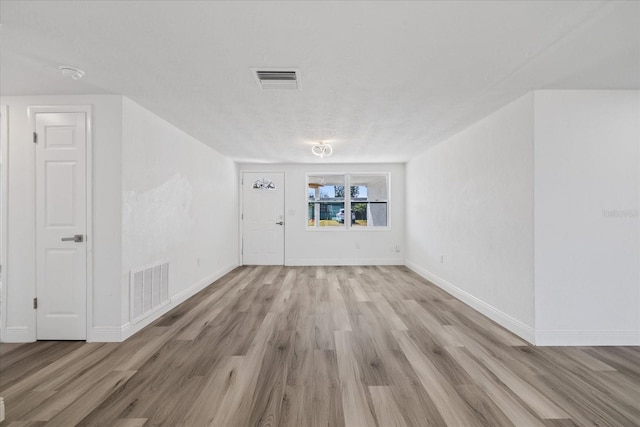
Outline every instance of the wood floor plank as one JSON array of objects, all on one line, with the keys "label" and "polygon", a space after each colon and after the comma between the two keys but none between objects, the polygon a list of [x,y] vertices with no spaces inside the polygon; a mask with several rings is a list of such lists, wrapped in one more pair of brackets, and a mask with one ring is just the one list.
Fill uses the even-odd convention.
[{"label": "wood floor plank", "polygon": [[511,421],[484,392],[479,386],[473,384],[455,386],[455,389],[472,411],[476,420],[483,425],[488,427],[499,426],[516,426]]},{"label": "wood floor plank", "polygon": [[566,356],[586,367],[593,371],[616,371],[616,369],[600,360],[579,349],[574,349],[573,351],[567,352]]},{"label": "wood floor plank", "polygon": [[[340,383],[338,376],[337,358],[335,351],[316,350],[312,352],[305,352],[304,360],[307,367],[304,372],[304,376],[296,383],[300,385],[287,385],[283,398],[281,424],[288,426],[344,426],[344,418],[342,406]],[[288,381],[289,384],[295,381]]]},{"label": "wood floor plank", "polygon": [[[58,359],[28,377],[25,381],[21,381],[8,388],[3,391],[3,397],[7,399],[31,389],[40,390],[54,389],[50,382],[51,377],[60,380],[66,378],[74,372],[82,369],[86,366],[91,364],[95,357],[102,357],[106,356],[107,352],[116,347],[97,343],[93,343],[79,347],[73,351]],[[99,352],[100,348],[108,351],[106,352]],[[66,368],[73,364],[73,370]]]},{"label": "wood floor plank", "polygon": [[370,386],[369,390],[372,397],[373,404],[378,421],[380,426],[399,427],[405,427],[406,423],[394,399],[393,394],[387,386]]},{"label": "wood floor plank", "polygon": [[488,351],[483,348],[459,330],[452,327],[449,331],[457,331],[457,337],[488,369],[517,395],[531,407],[532,407],[541,418],[548,419],[561,419],[570,418],[565,411],[560,408],[549,399],[533,387],[524,379],[518,376],[507,367],[497,362]]},{"label": "wood floor plank", "polygon": [[144,426],[148,419],[144,418],[129,418],[127,419],[117,419],[113,425],[113,427],[140,427]]},{"label": "wood floor plank", "polygon": [[268,347],[263,358],[259,376],[254,389],[250,391],[253,395],[250,412],[249,424],[255,426],[276,426],[280,424],[281,407],[287,383],[287,370],[291,362],[294,348],[294,331],[276,331],[272,341],[268,342]]},{"label": "wood floor plank", "polygon": [[331,306],[332,317],[334,325],[334,330],[345,331],[351,331],[352,327],[349,314],[341,291],[338,279],[335,275],[328,275],[327,278],[328,284],[329,302]]},{"label": "wood floor plank", "polygon": [[125,384],[137,371],[114,371],[93,387],[88,390],[52,418],[46,421],[48,426],[59,426],[63,427],[76,425],[99,404],[105,397],[114,392]]},{"label": "wood floor plank", "polygon": [[481,425],[473,416],[468,407],[456,391],[453,386],[436,368],[426,355],[420,351],[418,347],[412,340],[408,334],[402,331],[396,331],[394,334],[409,362],[412,366],[423,386],[433,401],[442,417],[448,425],[455,426],[466,426]]},{"label": "wood floor plank", "polygon": [[456,337],[448,332],[439,321],[414,300],[406,300],[401,302],[403,303],[405,309],[405,313],[416,318],[421,323],[424,328],[432,333],[440,344],[442,346],[448,346],[459,347],[463,346]]},{"label": "wood floor plank", "polygon": [[44,404],[55,396],[57,392],[53,390],[43,391],[31,390],[28,395],[28,398],[10,399],[5,399],[5,420],[25,420],[33,416],[34,408],[37,408]]},{"label": "wood floor plank", "polygon": [[76,426],[245,426],[249,425],[310,426],[570,426],[640,426],[640,347],[533,347],[403,266],[308,267],[246,266],[237,268],[122,343],[42,342],[22,344],[0,344],[0,396],[5,397],[6,425],[27,426],[53,425]]},{"label": "wood floor plank", "polygon": [[361,302],[366,302],[371,301],[370,297],[365,291],[362,286],[361,282],[356,278],[348,278],[348,283],[352,290],[356,301]]},{"label": "wood floor plank", "polygon": [[217,414],[211,425],[219,426],[242,425],[246,425],[248,421],[253,398],[252,392],[255,388],[260,373],[258,369],[252,368],[261,366],[262,361],[267,350],[267,343],[271,338],[274,332],[276,316],[274,313],[268,313],[258,331],[249,351],[242,362],[243,366],[247,368],[240,371],[238,376],[238,380],[235,384],[224,397]]},{"label": "wood floor plank", "polygon": [[389,303],[380,293],[372,293],[371,298],[375,306],[380,312],[382,316],[388,323],[390,329],[395,330],[404,331],[409,329],[407,327],[398,316]]},{"label": "wood floor plank", "polygon": [[235,384],[239,376],[239,371],[243,369],[244,356],[230,356],[224,360],[219,369],[217,370],[209,377],[207,382],[189,405],[189,408],[184,408],[182,419],[176,423],[176,425],[188,427],[189,426],[210,425],[215,418],[224,397]]},{"label": "wood floor plank", "polygon": [[369,405],[365,387],[359,379],[359,368],[352,351],[349,334],[350,336],[351,332],[345,331],[335,331],[336,352],[338,364],[339,377],[342,389],[341,392],[345,423],[348,426],[376,426],[373,408]]},{"label": "wood floor plank", "polygon": [[534,427],[538,427],[543,426],[542,422],[524,407],[519,401],[513,393],[509,390],[485,368],[471,356],[465,348],[449,347],[445,350],[447,350],[469,374],[476,384],[480,386],[491,400],[496,404],[511,421],[516,426],[524,425]]}]

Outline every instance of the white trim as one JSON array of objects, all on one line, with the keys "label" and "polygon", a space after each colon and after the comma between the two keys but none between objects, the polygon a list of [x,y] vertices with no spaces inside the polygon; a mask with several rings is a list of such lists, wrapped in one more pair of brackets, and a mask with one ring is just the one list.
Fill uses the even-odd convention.
[{"label": "white trim", "polygon": [[[314,232],[348,232],[352,231],[361,232],[368,232],[391,231],[391,172],[305,172],[305,204],[304,208],[305,216],[305,231]],[[386,176],[387,194],[386,200],[378,201],[387,204],[387,226],[365,227],[353,227],[350,221],[345,220],[343,224],[339,226],[332,226],[320,227],[317,221],[313,226],[309,226],[308,222],[309,218],[307,216],[308,203],[318,203],[318,201],[310,201],[308,197],[309,181],[309,176],[322,176],[320,175],[335,176],[344,176],[345,193],[343,202],[337,201],[334,203],[343,203],[345,210],[345,217],[347,214],[347,208],[351,209],[352,202],[350,192],[345,190],[351,187],[351,175],[362,176]]]},{"label": "white trim", "polygon": [[31,335],[28,326],[10,326],[4,328],[2,342],[9,343],[21,343],[34,342],[36,337]]},{"label": "white trim", "polygon": [[234,269],[238,267],[238,264],[230,264],[200,280],[188,288],[171,297],[170,302],[160,307],[155,311],[151,313],[145,318],[134,324],[128,322],[122,326],[120,336],[120,341],[123,341],[135,334],[189,298],[199,292],[230,272]]},{"label": "white trim", "polygon": [[[37,113],[85,113],[86,141],[86,149],[85,153],[86,161],[86,234],[85,238],[86,244],[86,323],[85,340],[89,341],[93,332],[93,236],[93,161],[92,138],[92,105],[52,105],[48,106],[30,106],[27,108],[28,120],[30,124],[31,130],[35,132],[35,117]],[[33,332],[37,337],[37,314],[34,309],[34,320],[33,324],[36,325]]]},{"label": "white trim", "polygon": [[244,188],[244,172],[238,168],[238,183],[239,187],[238,192],[238,203],[239,207],[238,214],[238,226],[239,242],[238,246],[239,258],[239,265],[244,265],[244,229],[243,231],[244,223],[244,196],[243,192]]},{"label": "white trim", "polygon": [[0,341],[5,341],[7,333],[6,331],[7,317],[7,291],[8,287],[7,283],[8,273],[8,204],[8,151],[8,109],[6,105],[0,105],[0,139],[1,155],[0,198],[1,220],[0,227],[1,233],[0,250],[1,254],[0,259],[0,264],[2,268],[0,283]]},{"label": "white trim", "polygon": [[410,261],[405,261],[405,265],[410,269],[450,294],[497,323],[508,330],[530,343],[535,344],[536,335],[534,328],[527,325],[483,301],[463,290]]},{"label": "white trim", "polygon": [[91,331],[90,338],[87,342],[122,342],[122,331],[124,327],[116,327],[94,326]]},{"label": "white trim", "polygon": [[628,331],[620,330],[604,331],[585,331],[563,330],[542,330],[535,332],[535,343],[539,346],[636,346],[640,345],[640,341],[637,331],[630,330]]},{"label": "white trim", "polygon": [[174,307],[180,304],[186,300],[233,270],[239,266],[236,264],[230,264],[205,277],[188,288],[171,297],[170,298],[170,305]]},{"label": "white trim", "polygon": [[358,258],[350,259],[328,258],[324,259],[318,258],[312,258],[308,259],[293,259],[285,260],[285,266],[351,266],[384,265],[393,265],[400,266],[404,265],[403,259],[381,258]]}]

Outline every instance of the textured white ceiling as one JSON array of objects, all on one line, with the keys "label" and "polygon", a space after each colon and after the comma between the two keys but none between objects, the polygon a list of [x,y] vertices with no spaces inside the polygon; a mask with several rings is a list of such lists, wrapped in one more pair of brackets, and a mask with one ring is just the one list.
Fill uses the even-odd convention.
[{"label": "textured white ceiling", "polygon": [[[378,2],[212,2],[196,1],[16,2],[4,0],[0,4],[1,29],[0,54],[0,93],[7,95],[84,93],[112,93],[125,95],[224,154],[239,161],[282,162],[403,162],[532,89],[628,89],[640,87],[640,4],[636,2],[568,1]],[[302,91],[261,91],[256,84],[251,67],[299,67]],[[55,68],[62,63],[85,69],[86,77],[79,82],[63,78]],[[321,140],[333,143],[334,156],[320,160],[311,155],[310,146]]]}]

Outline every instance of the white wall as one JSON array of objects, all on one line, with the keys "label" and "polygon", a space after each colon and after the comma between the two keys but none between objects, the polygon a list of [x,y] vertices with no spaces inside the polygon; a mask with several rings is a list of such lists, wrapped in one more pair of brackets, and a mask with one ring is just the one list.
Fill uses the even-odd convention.
[{"label": "white wall", "polygon": [[[285,172],[285,265],[350,265],[377,264],[402,265],[404,261],[404,204],[404,165],[400,164],[333,164],[329,165],[313,164],[287,164],[275,165],[253,164],[240,164],[240,172]],[[386,230],[307,230],[307,204],[306,173],[325,173],[326,172],[390,172],[390,214],[389,218],[390,228]],[[394,250],[398,245],[399,251]]]},{"label": "white wall", "polygon": [[195,293],[238,265],[238,176],[235,163],[132,101],[124,97],[122,107],[123,117],[122,182],[122,266],[121,272],[122,298],[122,324],[129,322],[129,274],[131,269],[168,259],[170,263],[169,272],[169,294],[173,306]]},{"label": "white wall", "polygon": [[638,214],[640,207],[640,113],[638,91],[553,91],[531,93],[496,112],[459,134],[437,145],[407,164],[407,265],[469,304],[531,342],[542,345],[640,345],[640,228]]},{"label": "white wall", "polygon": [[425,153],[407,163],[406,170],[407,223],[406,246],[406,262],[408,266],[464,301],[526,339],[533,341],[534,313],[533,214],[533,94],[528,94],[494,113],[454,137],[428,149]]},{"label": "white wall", "polygon": [[7,168],[8,172],[8,204],[7,267],[6,311],[2,321],[2,339],[6,341],[35,341],[35,312],[32,307],[32,300],[35,295],[35,194],[34,145],[30,138],[32,130],[27,115],[27,108],[31,106],[54,105],[92,105],[93,171],[93,193],[100,196],[93,198],[93,234],[88,237],[93,239],[93,298],[91,323],[95,326],[120,325],[120,254],[121,126],[122,108],[121,97],[109,95],[79,95],[75,96],[49,96],[1,97],[0,103],[8,106],[9,128]]},{"label": "white wall", "polygon": [[541,91],[535,93],[535,266],[536,343],[541,345],[568,344],[582,345],[639,344],[640,305],[639,240],[639,112],[637,91]]},{"label": "white wall", "polygon": [[93,299],[88,311],[93,312],[87,339],[98,341],[118,341],[139,329],[141,325],[127,327],[129,311],[129,272],[131,268],[166,259],[170,259],[170,309],[238,264],[238,202],[237,169],[234,163],[126,98],[111,95],[63,96],[1,97],[0,103],[8,106],[9,128],[8,157],[3,165],[8,168],[8,259],[2,329],[2,341],[34,341],[36,321],[31,299],[35,296],[35,204],[34,144],[30,140],[32,131],[27,116],[28,106],[57,105],[92,105],[93,189],[93,233],[88,232],[88,238],[93,238]]}]

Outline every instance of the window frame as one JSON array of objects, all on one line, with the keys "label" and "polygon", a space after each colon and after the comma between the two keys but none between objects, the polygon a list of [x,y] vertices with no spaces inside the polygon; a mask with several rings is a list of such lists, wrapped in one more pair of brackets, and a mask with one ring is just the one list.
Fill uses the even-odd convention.
[{"label": "window frame", "polygon": [[[332,231],[339,232],[347,232],[351,231],[358,232],[370,232],[391,231],[391,172],[307,172],[305,175],[305,231],[318,232]],[[386,203],[387,221],[387,226],[352,226],[351,221],[346,219],[351,218],[352,206],[353,203],[373,203],[372,201],[362,202],[353,202],[351,196],[351,180],[352,176],[373,176],[384,177],[386,182],[386,199],[377,201],[373,201],[374,203]],[[344,203],[345,215],[345,219],[344,224],[337,226],[320,226],[318,221],[314,221],[314,225],[309,225],[309,213],[308,215],[309,204],[314,204],[314,217],[316,214],[315,205],[322,203],[318,200],[309,200],[309,178],[318,176],[340,176],[344,177],[344,184],[345,188],[344,201],[335,203]]]}]

